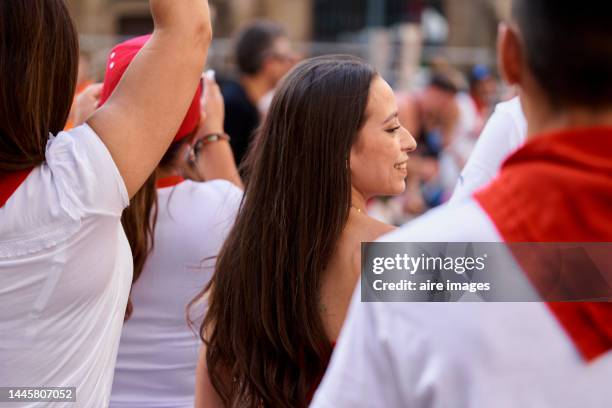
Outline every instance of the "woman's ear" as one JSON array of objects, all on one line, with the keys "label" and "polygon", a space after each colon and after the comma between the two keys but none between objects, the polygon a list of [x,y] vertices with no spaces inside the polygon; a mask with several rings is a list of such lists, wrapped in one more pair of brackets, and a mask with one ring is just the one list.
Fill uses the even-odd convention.
[{"label": "woman's ear", "polygon": [[498,30],[498,65],[503,79],[510,85],[521,85],[523,79],[521,74],[524,63],[524,56],[522,43],[519,35],[515,28],[507,23],[500,23]]}]

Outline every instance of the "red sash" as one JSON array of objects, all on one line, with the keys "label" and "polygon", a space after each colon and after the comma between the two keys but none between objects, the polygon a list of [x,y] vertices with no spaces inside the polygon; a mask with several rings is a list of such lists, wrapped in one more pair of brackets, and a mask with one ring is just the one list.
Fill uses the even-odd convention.
[{"label": "red sash", "polygon": [[181,176],[175,175],[176,176],[171,176],[163,178],[157,180],[156,186],[158,189],[170,187],[177,185],[181,183],[186,180]]},{"label": "red sash", "polygon": [[[612,127],[562,131],[538,136],[505,161],[499,177],[490,185],[474,196],[491,219],[506,242],[612,242]],[[549,307],[587,361],[591,361],[612,350],[612,303],[548,303]]]},{"label": "red sash", "polygon": [[26,179],[33,169],[27,169],[13,172],[5,173],[0,172],[0,208],[4,206],[5,204],[13,194]]}]

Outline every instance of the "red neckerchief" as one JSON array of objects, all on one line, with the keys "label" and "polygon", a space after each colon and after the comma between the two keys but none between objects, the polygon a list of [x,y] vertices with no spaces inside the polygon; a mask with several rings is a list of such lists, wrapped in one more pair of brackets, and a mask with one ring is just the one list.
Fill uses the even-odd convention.
[{"label": "red neckerchief", "polygon": [[[530,142],[505,161],[499,177],[490,185],[474,196],[491,219],[506,242],[612,242],[612,126],[562,131],[541,135]],[[583,303],[548,303],[549,308],[564,328],[585,359],[591,361],[612,350],[612,303]]]},{"label": "red neckerchief", "polygon": [[158,189],[170,187],[177,185],[181,183],[186,180],[181,176],[175,175],[174,175],[157,180],[156,186]]},{"label": "red neckerchief", "polygon": [[31,168],[13,172],[0,172],[0,208],[4,206],[5,204],[13,194],[26,179],[33,169]]}]

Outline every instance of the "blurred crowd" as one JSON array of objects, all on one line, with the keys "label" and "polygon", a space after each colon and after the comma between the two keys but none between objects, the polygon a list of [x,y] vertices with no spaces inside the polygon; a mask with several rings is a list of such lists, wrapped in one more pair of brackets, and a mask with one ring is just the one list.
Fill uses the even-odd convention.
[{"label": "blurred crowd", "polygon": [[[422,67],[417,80],[424,83],[410,92],[400,89],[396,90],[400,122],[417,140],[419,148],[411,157],[406,192],[400,196],[374,198],[368,204],[368,213],[381,221],[395,225],[400,225],[448,201],[454,190],[460,174],[496,104],[510,99],[516,95],[502,83],[493,67],[480,64],[469,67],[455,67],[441,54]],[[216,72],[216,79],[220,86],[225,103],[225,129],[231,137],[232,148],[237,165],[241,164],[250,144],[270,105],[279,81],[297,63],[307,57],[296,51],[284,27],[276,22],[259,20],[243,28],[234,37],[232,59],[234,69],[230,72]],[[79,60],[79,73],[76,98],[68,126],[74,121],[80,124],[95,105],[101,86],[94,83],[89,53],[82,53]]]},{"label": "blurred crowd", "polygon": [[[233,72],[216,72],[207,65],[213,37],[210,7],[206,0],[149,0],[154,32],[121,41],[108,52],[102,77],[93,76],[91,54],[79,51],[78,32],[63,0],[4,0],[0,1],[0,227],[0,398],[5,386],[75,387],[77,407],[152,408],[459,407],[525,406],[602,407],[612,399],[612,272],[582,251],[587,244],[612,242],[612,100],[609,8],[592,0],[578,14],[573,4],[549,0],[513,0],[512,17],[499,25],[498,68],[479,64],[457,68],[441,55],[420,67],[423,85],[407,91],[388,82],[370,62],[351,55],[301,56],[280,23],[254,20],[233,36]],[[471,243],[497,243],[504,258],[480,276],[452,266],[421,269],[426,298],[414,295],[408,281],[419,271],[412,255],[414,269],[386,266],[402,256],[377,258],[386,265],[370,286],[364,243],[420,243],[464,243],[466,253],[475,251]],[[558,243],[571,245],[536,267],[521,264],[509,244]],[[501,275],[501,286],[482,285],[482,293],[458,288],[457,298],[469,304],[437,303],[445,272],[454,272],[470,289]],[[533,302],[506,302],[507,294],[528,294]]]}]

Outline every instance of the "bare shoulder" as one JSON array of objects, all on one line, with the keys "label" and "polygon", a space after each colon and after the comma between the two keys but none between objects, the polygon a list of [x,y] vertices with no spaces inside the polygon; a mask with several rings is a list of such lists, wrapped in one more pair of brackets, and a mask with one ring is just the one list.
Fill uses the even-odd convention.
[{"label": "bare shoulder", "polygon": [[371,242],[375,241],[382,236],[396,230],[397,228],[391,225],[379,221],[370,217],[362,217],[352,224],[351,229],[352,238],[351,241],[351,261],[352,265],[360,269],[361,261],[361,244],[365,242]]},{"label": "bare shoulder", "polygon": [[394,225],[387,224],[370,217],[365,217],[363,225],[363,234],[360,234],[363,242],[369,242],[377,240],[380,237],[397,229]]}]

